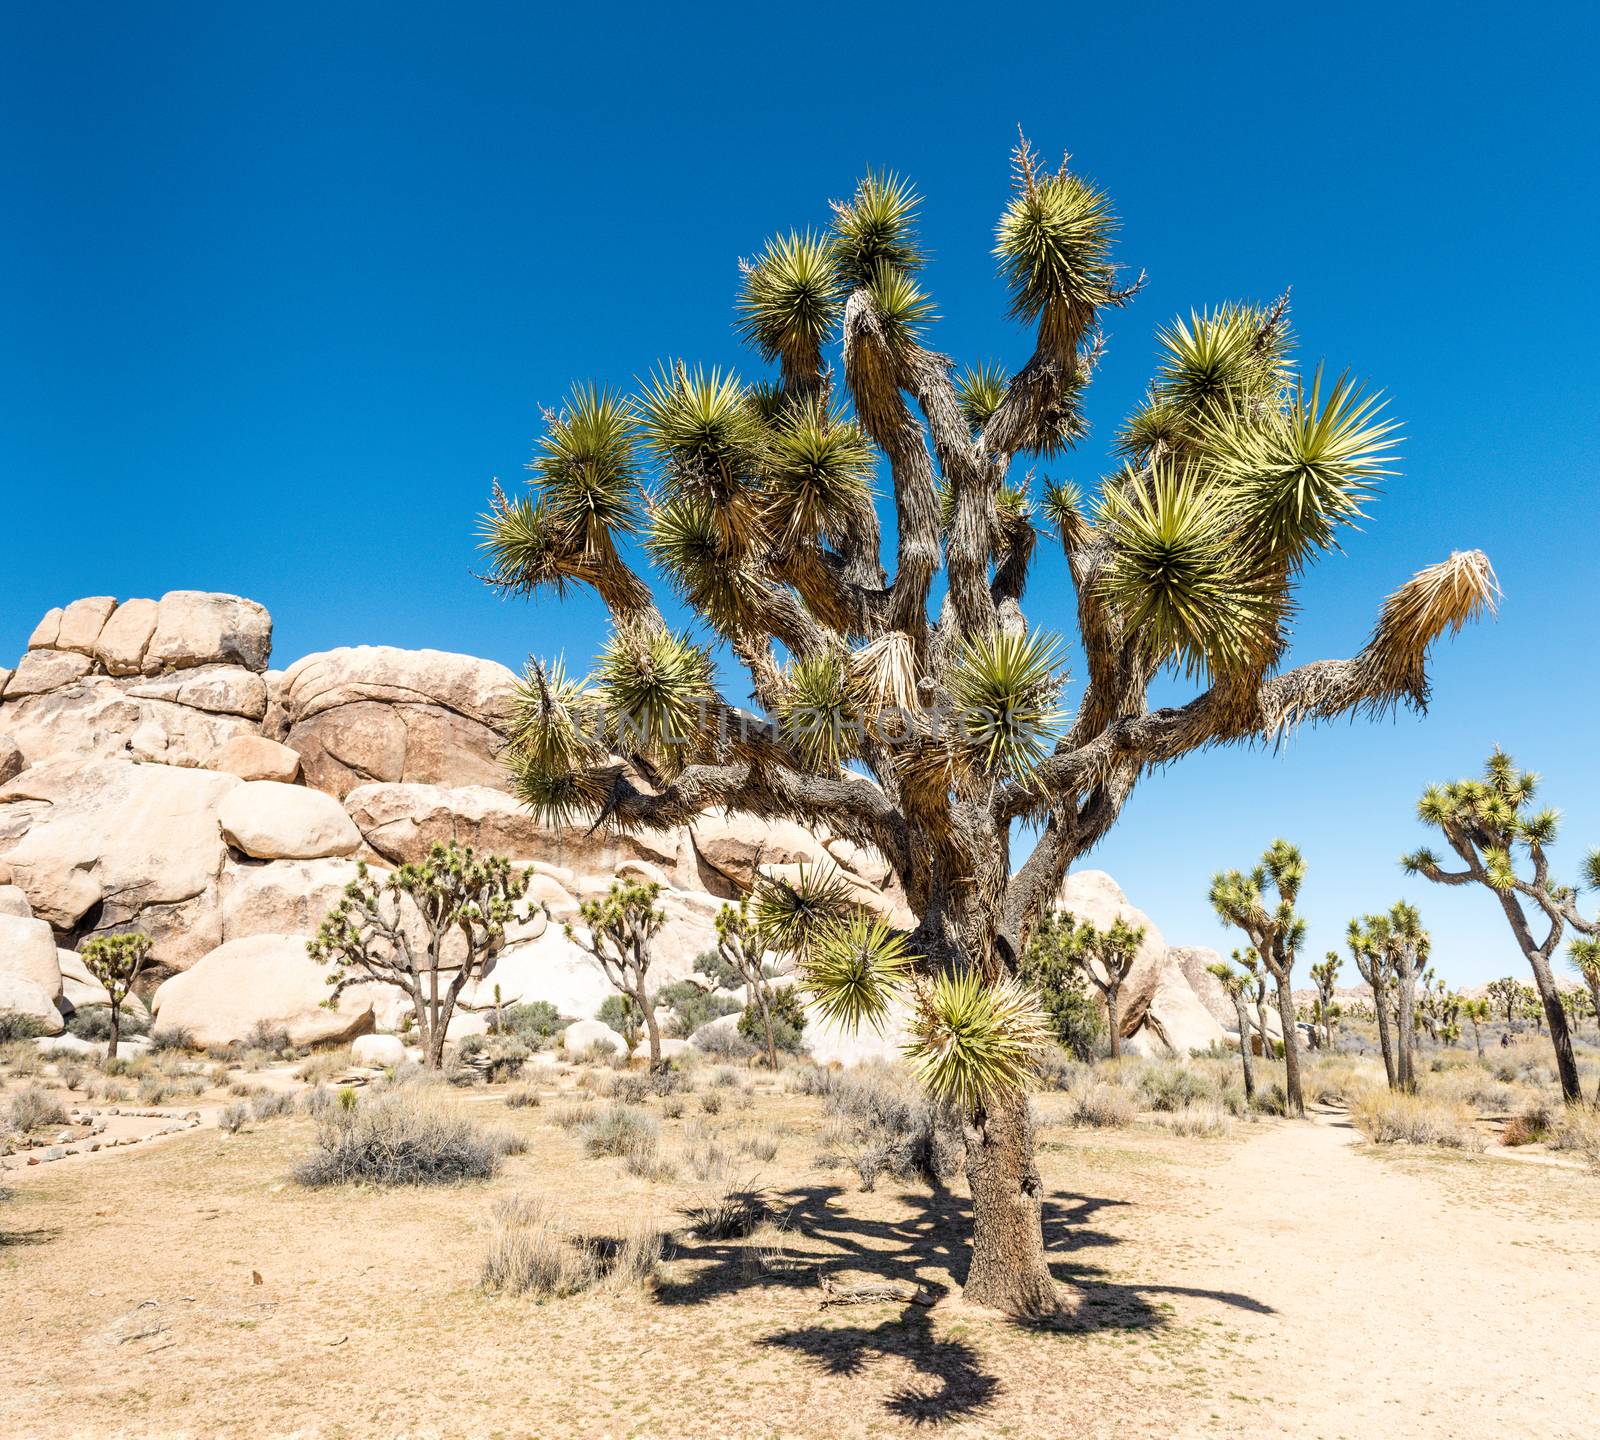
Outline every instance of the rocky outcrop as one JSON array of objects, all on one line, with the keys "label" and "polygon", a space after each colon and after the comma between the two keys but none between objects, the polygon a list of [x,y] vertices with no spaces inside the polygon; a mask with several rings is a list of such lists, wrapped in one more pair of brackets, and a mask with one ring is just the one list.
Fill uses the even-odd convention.
[{"label": "rocky outcrop", "polygon": [[217,818],[223,839],[249,857],[268,860],[304,860],[350,855],[360,848],[361,834],[339,803],[331,795],[281,782],[264,780],[239,783],[218,806]]},{"label": "rocky outcrop", "polygon": [[293,1045],[314,1045],[344,1041],[373,1027],[373,997],[351,990],[341,996],[336,1009],[323,1008],[329,993],[325,968],[312,961],[306,952],[304,935],[258,935],[228,942],[210,951],[186,972],[168,979],[155,992],[151,1007],[158,1026],[186,1029],[200,1045],[224,1045],[245,1040],[257,1023],[286,1030]]},{"label": "rocky outcrop", "polygon": [[243,733],[235,736],[219,747],[206,762],[207,768],[248,780],[269,780],[291,784],[299,777],[300,757],[293,749],[258,735]]}]

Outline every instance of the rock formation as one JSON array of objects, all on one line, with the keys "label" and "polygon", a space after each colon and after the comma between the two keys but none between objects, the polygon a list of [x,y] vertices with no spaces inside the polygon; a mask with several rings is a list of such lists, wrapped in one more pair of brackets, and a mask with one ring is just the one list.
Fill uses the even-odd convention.
[{"label": "rock formation", "polygon": [[[499,756],[515,699],[516,675],[491,661],[436,651],[356,646],[305,656],[281,672],[270,669],[272,618],[259,603],[229,595],[177,590],[156,599],[83,598],[44,616],[14,669],[0,668],[0,1009],[25,1010],[56,1031],[73,1008],[104,1001],[74,953],[92,935],[139,927],[152,936],[157,1023],[188,1027],[202,1042],[239,1039],[260,1021],[303,1044],[393,1029],[403,1014],[394,994],[351,991],[335,1012],[318,1007],[327,990],[303,946],[361,861],[382,869],[420,858],[435,841],[458,840],[535,867],[531,893],[550,915],[512,932],[492,974],[465,994],[459,1029],[480,1027],[491,1004],[543,999],[587,1022],[609,991],[587,956],[564,938],[562,923],[620,872],[662,882],[668,918],[652,976],[659,985],[691,973],[695,956],[714,945],[716,909],[763,869],[833,864],[864,898],[903,924],[911,922],[881,856],[797,824],[714,814],[665,833],[619,838],[539,825],[508,792]],[[1222,1040],[1225,1020],[1181,950],[1174,950],[1103,872],[1070,876],[1063,903],[1100,925],[1119,913],[1148,932],[1125,992],[1125,1032],[1134,1050],[1180,1053]],[[894,1051],[893,1037],[843,1037],[813,1026],[821,1058],[849,1060]]]}]

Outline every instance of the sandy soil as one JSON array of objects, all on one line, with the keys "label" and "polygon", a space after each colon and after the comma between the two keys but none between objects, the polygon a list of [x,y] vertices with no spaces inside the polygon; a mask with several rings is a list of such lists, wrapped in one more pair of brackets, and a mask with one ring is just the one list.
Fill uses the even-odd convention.
[{"label": "sandy soil", "polygon": [[[232,1139],[209,1127],[102,1156],[6,1173],[15,1193],[0,1209],[0,1435],[885,1437],[932,1430],[959,1436],[1592,1436],[1598,1387],[1591,1342],[1600,1329],[1600,1181],[1571,1169],[1372,1149],[1330,1110],[1308,1123],[1258,1122],[1224,1139],[1181,1139],[1149,1127],[1106,1133],[1050,1128],[1042,1136],[1052,1256],[1075,1313],[1057,1330],[1029,1330],[947,1300],[931,1309],[887,1303],[819,1310],[815,1268],[919,1280],[950,1293],[961,1275],[966,1199],[892,1186],[861,1194],[852,1172],[815,1169],[820,1102],[772,1093],[712,1123],[733,1132],[757,1122],[787,1129],[775,1162],[749,1168],[791,1217],[788,1273],[763,1272],[743,1243],[680,1241],[656,1294],[594,1294],[548,1304],[484,1296],[474,1287],[494,1197],[520,1188],[548,1192],[595,1234],[640,1211],[675,1226],[700,1186],[638,1180],[549,1123],[550,1109],[511,1111],[484,1094],[452,1099],[525,1132],[533,1146],[492,1183],[431,1192],[303,1191],[287,1178],[312,1138],[306,1119],[265,1122]],[[688,1119],[663,1123],[669,1151]]]}]

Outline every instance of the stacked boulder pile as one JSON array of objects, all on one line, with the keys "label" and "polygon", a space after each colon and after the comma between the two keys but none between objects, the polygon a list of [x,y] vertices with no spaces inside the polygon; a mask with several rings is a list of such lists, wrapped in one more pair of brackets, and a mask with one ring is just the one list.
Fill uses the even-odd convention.
[{"label": "stacked boulder pile", "polygon": [[[481,1028],[491,1004],[548,1000],[569,1017],[592,1018],[608,990],[587,956],[564,937],[563,924],[619,873],[660,881],[667,918],[652,975],[661,984],[689,975],[696,956],[715,945],[715,913],[763,868],[829,863],[899,924],[910,920],[882,857],[839,838],[794,824],[715,814],[663,833],[620,838],[540,825],[511,796],[501,758],[517,677],[496,662],[445,652],[355,645],[306,656],[283,670],[270,669],[272,618],[261,604],[231,595],[179,590],[154,599],[83,598],[45,615],[13,670],[0,666],[0,1009],[28,1013],[55,1034],[72,1011],[107,1001],[75,953],[90,936],[133,928],[149,933],[160,982],[150,1000],[157,1024],[186,1027],[201,1044],[240,1040],[260,1021],[284,1030],[301,1046],[396,1030],[404,1016],[394,991],[348,989],[334,1011],[321,1006],[328,987],[304,945],[362,861],[379,870],[422,857],[434,842],[453,840],[507,856],[537,872],[530,894],[548,910],[512,932],[491,976],[466,994],[460,1029]],[[1064,902],[1099,924],[1119,913],[1148,932],[1124,1000],[1134,1048],[1181,1052],[1222,1040],[1227,1016],[1166,946],[1157,929],[1098,871],[1069,878]],[[813,1054],[825,1061],[893,1050],[894,1037],[850,1037],[817,1022],[807,1031]]]}]

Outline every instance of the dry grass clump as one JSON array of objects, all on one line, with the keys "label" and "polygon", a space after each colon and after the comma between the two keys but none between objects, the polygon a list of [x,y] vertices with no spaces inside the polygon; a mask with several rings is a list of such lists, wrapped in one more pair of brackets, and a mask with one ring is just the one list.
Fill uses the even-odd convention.
[{"label": "dry grass clump", "polygon": [[251,1110],[253,1118],[260,1121],[286,1117],[295,1114],[298,1107],[295,1095],[288,1090],[268,1090],[263,1088],[254,1095],[251,1101]]},{"label": "dry grass clump", "polygon": [[[28,1038],[17,1038],[0,1046],[0,1064],[14,1076],[21,1078],[41,1073],[44,1063],[43,1058],[37,1046]],[[16,1017],[30,1021],[32,1017]]]},{"label": "dry grass clump", "polygon": [[1176,1135],[1200,1138],[1215,1138],[1228,1135],[1232,1128],[1228,1112],[1219,1102],[1208,1100],[1200,1100],[1185,1105],[1176,1110],[1158,1114],[1158,1123]]},{"label": "dry grass clump", "polygon": [[575,1098],[563,1101],[552,1107],[549,1113],[550,1121],[559,1128],[566,1130],[575,1129],[586,1124],[594,1114],[594,1108],[587,1094],[582,1094]]},{"label": "dry grass clump", "polygon": [[11,1098],[8,1114],[9,1125],[14,1131],[25,1132],[42,1127],[66,1125],[68,1119],[66,1111],[56,1097],[39,1085],[29,1085]]},{"label": "dry grass clump", "polygon": [[503,1101],[510,1109],[537,1108],[542,1107],[542,1098],[538,1089],[529,1084],[507,1092]]},{"label": "dry grass clump", "polygon": [[1124,1128],[1132,1124],[1137,1117],[1138,1107],[1132,1095],[1120,1085],[1085,1079],[1069,1092],[1064,1118],[1070,1125],[1093,1128]]},{"label": "dry grass clump", "polygon": [[1374,1087],[1387,1084],[1382,1072],[1353,1057],[1324,1054],[1308,1056],[1303,1063],[1303,1089],[1308,1098],[1317,1104],[1349,1106]]},{"label": "dry grass clump", "polygon": [[653,1145],[659,1140],[659,1124],[651,1115],[636,1106],[623,1103],[614,1103],[606,1107],[583,1128],[582,1137],[589,1154],[595,1156],[625,1156],[642,1143]]},{"label": "dry grass clump", "polygon": [[249,1117],[249,1107],[242,1103],[236,1101],[225,1107],[220,1113],[217,1120],[218,1128],[231,1135],[241,1131]]},{"label": "dry grass clump", "polygon": [[1464,1105],[1447,1103],[1427,1096],[1374,1091],[1361,1097],[1351,1109],[1352,1121],[1375,1144],[1429,1145],[1476,1152],[1485,1148],[1485,1141],[1473,1126],[1471,1114]]},{"label": "dry grass clump", "polygon": [[1576,1107],[1568,1107],[1551,1137],[1552,1148],[1573,1154],[1587,1164],[1596,1174],[1600,1174],[1600,1110]]},{"label": "dry grass clump", "polygon": [[1510,1148],[1540,1142],[1550,1139],[1558,1124],[1559,1106],[1541,1096],[1535,1096],[1526,1101],[1517,1113],[1506,1123],[1501,1136],[1502,1143]]},{"label": "dry grass clump", "polygon": [[685,1209],[692,1233],[699,1238],[722,1241],[750,1237],[765,1223],[773,1219],[774,1213],[764,1193],[745,1182],[720,1186]]},{"label": "dry grass clump", "polygon": [[349,1046],[315,1052],[299,1065],[295,1073],[298,1079],[311,1084],[326,1083],[345,1073],[352,1065],[352,1054]]},{"label": "dry grass clump", "polygon": [[351,1183],[367,1183],[384,1186],[447,1184],[493,1176],[499,1167],[506,1137],[490,1133],[413,1089],[389,1089],[356,1103],[340,1103],[318,1122],[316,1152],[294,1170],[300,1184],[314,1187]]},{"label": "dry grass clump", "polygon": [[957,1172],[965,1156],[965,1142],[958,1118],[945,1107],[932,1101],[905,1070],[883,1065],[864,1065],[852,1072],[840,1075],[825,1103],[825,1114],[847,1124],[847,1142],[842,1156],[821,1156],[824,1162],[842,1159],[856,1167],[862,1190],[872,1191],[880,1174],[898,1181],[920,1180],[927,1185],[939,1185]]},{"label": "dry grass clump", "polygon": [[530,1295],[540,1299],[565,1297],[598,1286],[618,1290],[648,1286],[656,1280],[664,1249],[664,1237],[657,1224],[646,1218],[635,1220],[620,1238],[578,1236],[571,1231],[547,1199],[518,1192],[497,1202],[489,1245],[481,1267],[480,1282],[487,1291],[512,1295]]}]

